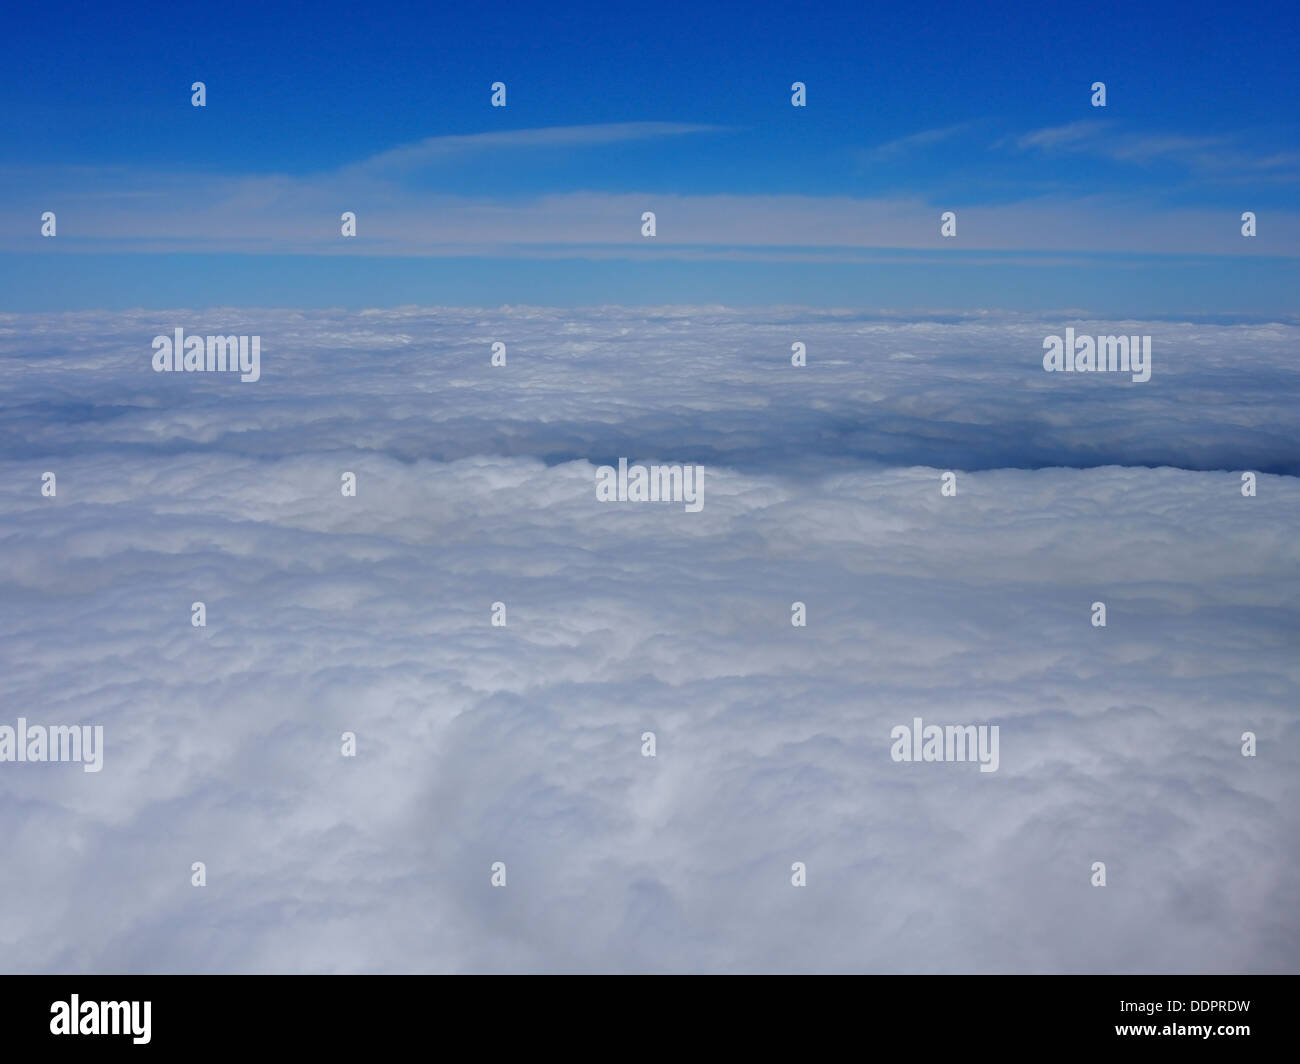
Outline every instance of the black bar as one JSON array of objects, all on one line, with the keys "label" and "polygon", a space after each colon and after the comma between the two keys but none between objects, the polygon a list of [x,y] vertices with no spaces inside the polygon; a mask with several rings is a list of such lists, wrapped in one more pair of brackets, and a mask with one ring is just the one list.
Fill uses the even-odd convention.
[{"label": "black bar", "polygon": [[[983,976],[621,977],[559,976],[0,976],[0,1025],[8,1060],[56,1050],[186,1053],[259,1049],[378,1054],[378,1060],[407,1051],[491,1059],[499,1052],[575,1052],[613,1060],[635,1053],[694,1056],[705,1047],[801,1054],[880,1052],[923,1059],[936,1049],[957,1049],[975,1053],[1113,1051],[1161,1054],[1205,1051],[1224,1059],[1249,1059],[1261,1051],[1294,1056],[1296,976]],[[100,1002],[138,1002],[137,1021],[149,1001],[147,1044],[126,1034],[52,1034],[56,1001],[71,1006],[74,993],[87,1030],[104,1015]],[[1178,1029],[1207,1026],[1211,1035],[1180,1033]],[[1117,1032],[1151,1026],[1151,1033]]]}]

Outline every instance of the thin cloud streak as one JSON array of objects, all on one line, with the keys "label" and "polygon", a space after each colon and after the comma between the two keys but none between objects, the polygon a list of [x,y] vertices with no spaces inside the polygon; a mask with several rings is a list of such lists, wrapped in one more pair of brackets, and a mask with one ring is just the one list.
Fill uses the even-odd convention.
[{"label": "thin cloud streak", "polygon": [[435,136],[377,154],[365,160],[339,168],[334,173],[341,177],[360,176],[399,176],[418,168],[473,153],[494,150],[523,150],[601,145],[709,132],[725,132],[728,127],[700,124],[665,122],[629,122],[495,131],[472,134]]}]

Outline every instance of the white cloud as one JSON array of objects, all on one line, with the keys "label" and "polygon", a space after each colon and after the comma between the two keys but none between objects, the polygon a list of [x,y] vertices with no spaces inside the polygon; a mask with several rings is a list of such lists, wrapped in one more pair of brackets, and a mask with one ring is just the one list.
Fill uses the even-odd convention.
[{"label": "white cloud", "polygon": [[896,138],[870,149],[865,155],[865,159],[879,161],[906,156],[915,151],[925,149],[952,139],[976,127],[980,123],[972,120],[923,130]]},{"label": "white cloud", "polygon": [[[1297,256],[1300,252],[1300,212],[1270,209],[1256,239],[1241,239],[1237,209],[1166,206],[1156,197],[1081,195],[1028,196],[1013,202],[951,204],[912,194],[857,196],[680,194],[649,187],[615,192],[571,189],[534,196],[451,195],[426,177],[440,164],[479,152],[568,148],[723,131],[723,127],[656,121],[432,137],[323,174],[246,176],[123,168],[0,168],[0,242],[0,251],[197,252],[298,254],[543,257],[558,254],[594,257],[844,261],[846,251],[878,249],[1061,253],[1077,257],[1106,253]],[[1022,148],[1093,150],[1134,161],[1185,156],[1196,145],[1187,138],[1103,134],[1107,124],[1089,120],[1025,135],[1016,142]],[[887,155],[956,135],[967,124],[917,133],[877,149]],[[58,249],[42,239],[32,219],[51,204],[59,205]],[[940,237],[939,214],[957,205],[960,240]],[[1227,178],[1233,156],[1207,142],[1196,150],[1225,161],[1218,176]],[[1275,177],[1285,172],[1288,156],[1282,152],[1254,171]],[[357,238],[342,238],[339,218],[345,209],[357,213]],[[644,210],[656,211],[658,234],[653,241],[639,235]]]},{"label": "white cloud", "polygon": [[516,150],[546,148],[570,148],[676,136],[688,134],[725,131],[726,127],[703,124],[664,122],[628,122],[485,132],[473,134],[436,136],[380,153],[356,164],[341,168],[339,175],[378,177],[397,177],[423,166],[433,165],[452,158],[493,150]]},{"label": "white cloud", "polygon": [[1044,128],[1013,138],[1004,138],[999,144],[1013,143],[1019,149],[1092,154],[1120,162],[1144,166],[1160,163],[1172,163],[1219,180],[1246,178],[1256,181],[1266,178],[1289,181],[1300,180],[1300,154],[1292,151],[1261,153],[1242,146],[1239,138],[1219,135],[1197,136],[1164,132],[1136,131],[1106,119],[1084,119],[1058,126]]},{"label": "white cloud", "polygon": [[[11,971],[1206,971],[1297,969],[1297,706],[1296,477],[1262,475],[1257,499],[1240,498],[1235,462],[1295,464],[1295,326],[1134,325],[1157,338],[1150,384],[1044,375],[1040,339],[1067,323],[1005,317],[898,323],[839,312],[410,309],[347,314],[246,311],[1,317],[0,717],[105,725],[105,769],[95,776],[56,765],[0,765],[6,860],[0,866],[0,949]],[[255,385],[149,372],[149,338],[169,326],[263,335],[263,380]],[[596,503],[593,465],[622,455],[706,463],[705,510]],[[997,722],[1001,727],[1001,769],[891,763],[888,729],[917,715],[940,723]],[[1209,468],[986,468],[1134,460],[1155,453]],[[938,470],[968,466],[955,500],[939,497]],[[361,757],[339,757],[341,731],[357,731]],[[487,365],[493,339],[508,342],[508,368]],[[491,861],[508,862],[509,887],[488,886]],[[341,470],[359,473],[358,498],[339,496]],[[42,470],[58,471],[58,498],[39,497]],[[192,600],[207,602],[209,628],[189,627]],[[1260,757],[1241,758],[1238,736],[1258,732]],[[1087,886],[1092,861],[1107,862],[1109,887]],[[792,340],[808,343],[810,366],[789,367]],[[809,887],[789,886],[791,861],[808,862]],[[659,758],[638,756],[645,729],[658,732]],[[809,604],[807,630],[788,624],[794,599]],[[193,860],[208,863],[209,887],[188,886]],[[1087,623],[1094,599],[1108,602],[1108,628]],[[508,603],[509,627],[487,625],[494,600]]]}]

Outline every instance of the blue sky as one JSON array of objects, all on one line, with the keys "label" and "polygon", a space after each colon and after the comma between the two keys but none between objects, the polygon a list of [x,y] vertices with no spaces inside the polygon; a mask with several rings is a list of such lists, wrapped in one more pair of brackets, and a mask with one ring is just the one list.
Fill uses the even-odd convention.
[{"label": "blue sky", "polygon": [[[137,6],[126,16],[91,4],[30,7],[12,17],[1,42],[0,309],[247,304],[308,306],[412,303],[797,303],[926,309],[1080,307],[1105,313],[1285,315],[1300,287],[1300,153],[1296,15],[1273,6],[1127,5],[896,8],[892,5],[564,5],[357,7],[324,3],[311,8]],[[344,242],[337,229],[341,210],[358,212],[358,239]],[[958,211],[958,238],[939,239],[938,214]],[[38,237],[41,211],[59,214],[58,238]],[[1241,211],[1258,212],[1259,237],[1240,237]],[[639,215],[655,209],[660,235],[641,238]],[[207,83],[208,107],[189,106],[192,81]],[[1090,107],[1090,84],[1107,82],[1107,108]],[[507,83],[507,107],[489,107],[489,85]],[[790,84],[807,83],[808,107],[790,107]]]}]

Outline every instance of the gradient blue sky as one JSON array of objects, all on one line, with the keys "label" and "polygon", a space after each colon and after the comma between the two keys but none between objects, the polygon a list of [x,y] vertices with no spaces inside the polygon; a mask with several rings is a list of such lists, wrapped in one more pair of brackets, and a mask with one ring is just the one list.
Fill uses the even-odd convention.
[{"label": "gradient blue sky", "polygon": [[[128,15],[96,4],[16,7],[0,36],[0,310],[238,304],[329,306],[459,303],[797,303],[900,308],[1079,308],[1114,314],[1289,315],[1300,287],[1300,97],[1295,69],[1300,18],[1282,5],[959,5],[798,4],[365,6],[133,5]],[[344,242],[337,232],[340,211],[358,212],[359,238]],[[641,209],[657,211],[660,235],[650,242],[638,235]],[[958,210],[958,239],[939,240],[938,214]],[[1258,212],[1260,233],[1252,242],[1239,236],[1241,211]],[[42,210],[58,212],[58,238],[38,237]],[[508,107],[489,107],[489,84],[507,83]],[[790,107],[792,81],[807,82],[808,108]],[[1092,81],[1107,82],[1108,107],[1089,106]],[[192,81],[206,81],[208,107],[189,106]]]}]

